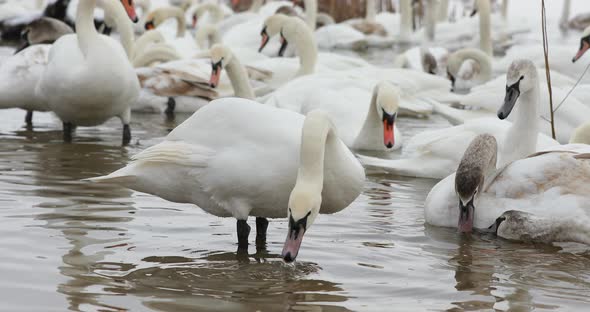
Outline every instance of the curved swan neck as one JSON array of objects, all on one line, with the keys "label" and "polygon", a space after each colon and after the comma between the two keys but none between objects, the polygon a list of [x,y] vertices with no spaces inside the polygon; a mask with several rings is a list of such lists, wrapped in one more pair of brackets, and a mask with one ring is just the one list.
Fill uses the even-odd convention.
[{"label": "curved swan neck", "polygon": [[334,126],[327,115],[323,112],[319,111],[313,111],[308,113],[303,124],[301,141],[300,158],[300,165],[298,172],[295,188],[306,186],[320,194],[323,188],[325,154],[326,148],[336,147],[337,139]]},{"label": "curved swan neck", "polygon": [[475,49],[464,49],[456,52],[451,55],[448,60],[448,65],[449,71],[452,75],[457,76],[459,70],[464,61],[469,59],[473,60],[478,63],[480,70],[477,77],[473,79],[481,83],[489,81],[492,77],[492,66],[490,57],[482,51]]},{"label": "curved swan neck", "polygon": [[379,94],[380,83],[374,87],[371,100],[367,114],[361,130],[355,140],[353,146],[357,149],[365,149],[370,150],[377,149],[383,145],[382,137],[383,133],[383,129],[381,123],[381,116],[379,112],[380,108],[378,105],[377,99]]},{"label": "curved swan neck", "polygon": [[375,22],[377,13],[376,0],[366,0],[366,21],[371,22]]},{"label": "curved swan neck", "polygon": [[[201,49],[205,49],[210,47],[216,44],[221,43],[222,39],[216,26],[214,25],[204,25],[199,27],[195,35],[195,39],[198,45]],[[208,40],[208,46],[206,45]]]},{"label": "curved swan neck", "polygon": [[136,39],[135,43],[135,47],[136,51],[142,51],[146,50],[149,45],[154,44],[161,43],[165,42],[165,38],[163,36],[159,31],[153,30],[148,30],[150,31],[146,31],[143,35]]},{"label": "curved swan neck", "polygon": [[116,28],[120,35],[120,40],[123,47],[129,59],[133,59],[137,50],[135,44],[135,36],[133,27],[132,23],[128,17],[126,12],[120,1],[114,0],[102,0],[100,3],[105,12],[105,15],[114,20]]},{"label": "curved swan neck", "polygon": [[166,62],[180,59],[180,57],[176,51],[172,48],[164,44],[156,44],[151,46],[146,50],[140,50],[143,51],[137,54],[132,63],[134,67],[145,67],[156,62]]},{"label": "curved swan neck", "polygon": [[314,73],[318,54],[317,45],[313,36],[312,32],[303,21],[296,17],[290,17],[287,27],[291,28],[290,31],[294,37],[293,39],[297,54],[300,59],[300,68],[296,76],[302,76]]},{"label": "curved swan neck", "polygon": [[[502,3],[501,10],[501,14],[503,21],[507,21],[508,19],[508,14],[509,0],[503,0]],[[564,1],[568,1],[570,0],[566,0]]]},{"label": "curved swan neck", "polygon": [[234,96],[254,100],[255,96],[249,82],[247,73],[245,68],[238,59],[234,56],[232,56],[231,60],[226,66],[226,70],[231,83],[234,90]]},{"label": "curved swan neck", "polygon": [[204,14],[208,12],[211,18],[213,23],[218,23],[223,20],[224,14],[224,13],[220,6],[215,3],[207,3],[203,4],[198,7],[196,12],[198,17],[201,18]]},{"label": "curved swan neck", "polygon": [[179,38],[184,37],[186,30],[186,22],[183,10],[179,8],[170,6],[171,7],[163,7],[158,9],[152,13],[156,20],[158,25],[162,23],[169,18],[174,18],[177,22],[177,37]]},{"label": "curved swan neck", "polygon": [[79,47],[86,57],[90,49],[90,44],[97,39],[99,35],[95,27],[94,22],[94,10],[96,6],[96,0],[81,0],[79,4],[77,9],[75,27],[76,25],[76,31]]},{"label": "curved swan neck", "polygon": [[306,17],[305,18],[306,23],[311,30],[315,30],[316,26],[316,22],[318,10],[318,4],[317,0],[304,0]]},{"label": "curved swan neck", "polygon": [[480,16],[480,47],[482,51],[483,51],[491,57],[493,56],[493,50],[491,32],[491,6],[489,0],[477,0],[476,4],[478,9],[478,13]]},{"label": "curved swan neck", "polygon": [[400,11],[401,15],[400,22],[400,37],[403,39],[408,39],[411,33],[412,29],[412,0],[400,0]]},{"label": "curved swan neck", "polygon": [[440,0],[437,10],[437,21],[440,22],[444,22],[448,20],[448,14],[449,0]]}]

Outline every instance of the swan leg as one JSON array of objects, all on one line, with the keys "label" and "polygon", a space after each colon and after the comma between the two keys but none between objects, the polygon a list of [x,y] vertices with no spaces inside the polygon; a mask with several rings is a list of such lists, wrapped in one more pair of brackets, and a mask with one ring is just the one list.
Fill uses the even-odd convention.
[{"label": "swan leg", "polygon": [[248,238],[250,231],[250,226],[248,225],[246,220],[237,220],[237,227],[238,245],[240,249],[246,248],[247,250],[248,246]]},{"label": "swan leg", "polygon": [[25,123],[26,121],[27,128],[32,128],[33,124],[32,121],[33,115],[33,111],[27,111],[25,118]]},{"label": "swan leg", "polygon": [[169,97],[168,99],[167,106],[165,113],[168,118],[173,118],[175,113],[176,103],[174,98],[173,97]]},{"label": "swan leg", "polygon": [[122,141],[123,145],[127,145],[130,143],[131,139],[131,132],[129,124],[125,124],[123,128],[123,137]]},{"label": "swan leg", "polygon": [[63,122],[63,138],[64,142],[69,143],[73,142],[72,141],[73,132],[75,128],[75,126],[70,122]]},{"label": "swan leg", "polygon": [[266,218],[261,217],[257,217],[256,220],[256,244],[258,248],[259,246],[257,245],[264,245],[266,242],[266,235],[269,222]]}]

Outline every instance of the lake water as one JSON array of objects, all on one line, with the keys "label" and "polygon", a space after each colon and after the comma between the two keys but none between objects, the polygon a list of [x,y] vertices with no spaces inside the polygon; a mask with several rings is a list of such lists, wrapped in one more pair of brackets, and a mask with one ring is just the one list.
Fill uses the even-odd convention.
[{"label": "lake water", "polygon": [[[267,247],[257,251],[252,243],[248,255],[236,254],[235,220],[212,217],[194,206],[170,203],[155,197],[116,187],[89,185],[78,180],[108,173],[125,165],[130,156],[156,143],[187,116],[177,116],[176,122],[159,115],[135,115],[132,126],[134,139],[130,147],[120,147],[120,124],[115,120],[99,128],[78,128],[75,144],[62,144],[60,123],[49,114],[35,114],[35,131],[23,129],[24,111],[3,109],[0,122],[0,311],[349,311],[472,310],[488,309],[509,310],[584,310],[590,302],[590,254],[587,248],[576,245],[560,246],[515,244],[486,235],[461,236],[455,230],[425,226],[423,216],[423,200],[436,181],[369,173],[364,192],[349,208],[335,215],[321,215],[308,233],[296,265],[287,265],[278,257],[286,234],[286,220],[271,220]],[[431,120],[400,119],[398,123],[406,138],[425,129],[447,126],[446,121],[434,116]]]}]

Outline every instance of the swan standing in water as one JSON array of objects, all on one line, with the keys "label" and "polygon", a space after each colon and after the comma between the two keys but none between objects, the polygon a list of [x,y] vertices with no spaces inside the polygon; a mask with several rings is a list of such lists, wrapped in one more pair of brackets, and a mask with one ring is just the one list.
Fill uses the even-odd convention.
[{"label": "swan standing in water", "polygon": [[[288,262],[295,260],[305,232],[309,230],[319,213],[335,213],[345,208],[358,197],[363,188],[365,177],[364,169],[336,134],[334,126],[326,114],[317,110],[306,117],[299,114],[263,105],[253,101],[235,98],[228,98],[214,101],[200,110],[170,133],[164,141],[134,156],[127,166],[107,176],[95,178],[90,181],[115,183],[138,191],[152,194],[174,202],[195,204],[210,214],[221,217],[233,217],[237,219],[237,234],[240,249],[247,248],[250,229],[246,221],[249,216],[257,216],[257,241],[264,241],[268,222],[266,218],[289,218],[289,228],[282,254],[283,259]],[[246,125],[243,121],[244,116],[249,116],[250,122]]]},{"label": "swan standing in water", "polygon": [[545,135],[539,135],[540,124],[539,115],[539,99],[540,95],[537,71],[533,63],[527,60],[517,60],[510,66],[506,78],[506,92],[503,106],[497,111],[498,118],[505,119],[514,111],[515,119],[512,124],[492,118],[486,118],[474,119],[462,125],[440,130],[427,131],[419,134],[412,138],[406,146],[417,151],[417,155],[413,158],[394,160],[386,160],[363,156],[361,159],[364,165],[380,168],[401,175],[431,178],[443,178],[451,174],[458,164],[469,142],[479,134],[489,133],[495,136],[500,144],[499,162],[501,166],[536,152],[538,147],[543,148],[559,144]]},{"label": "swan standing in water", "polygon": [[[574,218],[587,224],[590,220],[590,176],[589,147],[584,145],[562,147],[555,151],[541,152],[524,159],[513,162],[497,171],[495,161],[497,152],[495,140],[492,136],[484,134],[475,138],[466,151],[456,173],[439,182],[430,192],[425,203],[425,219],[428,224],[446,227],[457,227],[462,232],[471,232],[473,228],[486,229],[492,224],[507,210],[518,210],[548,219],[563,220]],[[541,234],[537,229],[529,228],[531,237]]]},{"label": "swan standing in water", "polygon": [[[64,36],[54,43],[50,52],[48,64],[41,77],[36,89],[37,94],[46,98],[49,108],[63,121],[64,141],[72,141],[72,132],[76,126],[92,126],[99,125],[113,117],[119,117],[123,124],[123,144],[129,143],[131,139],[130,121],[131,107],[138,97],[140,88],[136,74],[125,52],[120,43],[106,36],[99,35],[94,25],[93,16],[96,0],[81,0],[78,7],[76,23],[77,34]],[[121,0],[130,18],[135,21],[137,20],[131,0]]]}]

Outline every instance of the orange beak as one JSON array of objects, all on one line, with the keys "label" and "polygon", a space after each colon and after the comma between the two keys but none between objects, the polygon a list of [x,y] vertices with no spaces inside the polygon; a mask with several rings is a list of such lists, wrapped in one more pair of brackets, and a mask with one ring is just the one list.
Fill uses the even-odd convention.
[{"label": "orange beak", "polygon": [[395,139],[394,126],[396,114],[390,115],[384,112],[383,113],[383,119],[384,141],[384,145],[389,149],[394,147],[395,143]]},{"label": "orange beak", "polygon": [[232,0],[231,2],[234,7],[239,5],[240,1],[241,0]]},{"label": "orange beak", "polygon": [[583,56],[588,49],[590,49],[590,44],[586,41],[583,39],[582,39],[579,51],[577,53],[572,60],[572,62],[575,62]]},{"label": "orange beak", "polygon": [[133,1],[131,0],[121,0],[121,4],[122,3],[129,18],[130,18],[132,22],[136,23],[138,20],[138,18],[135,9],[133,5]]}]

